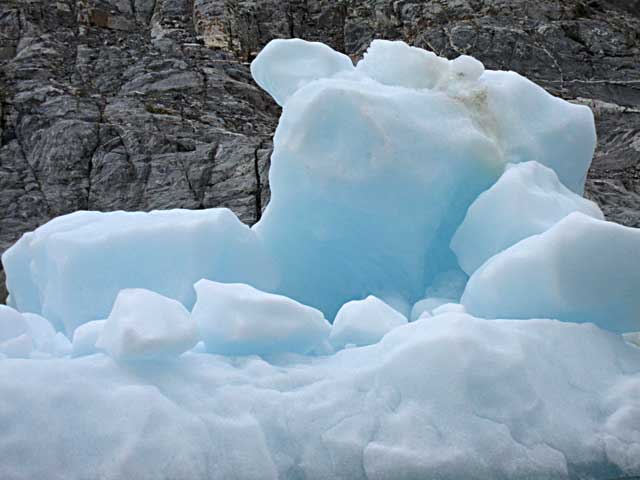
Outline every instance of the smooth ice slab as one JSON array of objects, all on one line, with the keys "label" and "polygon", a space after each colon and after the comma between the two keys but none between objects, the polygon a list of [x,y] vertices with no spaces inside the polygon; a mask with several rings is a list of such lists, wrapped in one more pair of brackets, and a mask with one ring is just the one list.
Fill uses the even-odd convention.
[{"label": "smooth ice slab", "polygon": [[332,346],[338,349],[350,345],[361,346],[376,343],[386,334],[395,328],[407,323],[407,318],[379,299],[372,295],[362,300],[348,302],[340,308],[333,323],[329,339]]},{"label": "smooth ice slab", "polygon": [[192,317],[198,324],[208,352],[229,355],[268,354],[286,352],[309,353],[315,349],[324,350],[329,333],[330,326],[320,311],[283,296],[266,293],[244,284],[225,284],[201,279],[195,286],[198,298],[192,312]]},{"label": "smooth ice slab", "polygon": [[451,247],[456,254],[460,265],[469,276],[488,259],[527,237],[545,231],[570,213],[577,211],[604,221],[604,216],[596,204],[574,193],[562,184],[553,170],[537,162],[536,161],[507,165],[505,172],[493,186],[479,195],[469,208],[464,220],[452,238]]},{"label": "smooth ice slab", "polygon": [[472,275],[462,297],[462,302],[471,314],[487,318],[551,318],[572,322],[593,322],[603,328],[618,332],[640,331],[640,253],[640,230],[592,218],[581,213],[572,213],[544,233],[527,238],[492,258]]},{"label": "smooth ice slab", "polygon": [[[198,329],[186,308],[179,302],[145,289],[126,289],[120,291],[114,303],[113,308],[101,329],[94,347],[106,352],[117,361],[158,359],[177,356],[194,347],[199,340]],[[93,328],[101,327],[94,323]],[[79,345],[76,341],[74,336],[74,344]]]},{"label": "smooth ice slab", "polygon": [[255,234],[228,209],[211,209],[198,211],[178,210],[143,212],[78,212],[60,217],[25,235],[2,256],[12,303],[18,310],[41,314],[70,336],[76,327],[89,321],[107,318],[119,290],[126,288],[145,288],[177,300],[190,308],[195,300],[194,283],[204,277],[226,281],[247,281],[267,289],[275,283],[272,269]]}]

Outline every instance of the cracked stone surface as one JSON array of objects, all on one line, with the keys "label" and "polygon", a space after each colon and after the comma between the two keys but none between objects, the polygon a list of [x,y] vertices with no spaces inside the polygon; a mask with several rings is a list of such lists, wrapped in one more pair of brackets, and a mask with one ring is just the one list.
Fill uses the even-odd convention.
[{"label": "cracked stone surface", "polygon": [[268,201],[268,170],[272,136],[279,113],[278,106],[251,81],[248,63],[269,39],[295,36],[324,42],[357,60],[373,38],[400,39],[451,58],[464,53],[476,56],[490,69],[512,69],[529,77],[554,94],[591,107],[595,113],[600,141],[587,184],[587,195],[600,204],[608,218],[632,226],[640,227],[640,0],[400,0],[2,0],[0,8],[0,252],[22,235],[53,217],[79,209],[115,210],[230,207],[247,223],[255,222]]}]

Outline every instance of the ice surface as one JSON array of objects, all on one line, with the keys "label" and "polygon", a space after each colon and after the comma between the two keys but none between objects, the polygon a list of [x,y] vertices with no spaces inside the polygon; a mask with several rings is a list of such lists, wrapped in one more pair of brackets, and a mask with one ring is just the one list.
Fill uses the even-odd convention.
[{"label": "ice surface", "polygon": [[450,61],[400,42],[376,41],[354,68],[349,58],[320,44],[294,40],[277,40],[269,44],[252,63],[253,77],[285,107],[275,135],[270,174],[271,200],[260,222],[251,231],[227,210],[126,213],[79,212],[53,220],[22,239],[2,256],[13,305],[20,310],[41,314],[70,336],[81,323],[106,317],[118,291],[123,288],[145,288],[176,299],[190,309],[195,299],[192,284],[202,278],[228,283],[247,283],[261,290],[282,294],[321,311],[331,319],[344,303],[374,295],[409,315],[410,306],[426,296],[425,292],[442,273],[460,268],[449,244],[472,202],[499,178],[507,164],[536,160],[554,169],[562,182],[574,191],[581,192],[596,141],[591,110],[553,97],[531,82],[515,73],[486,71],[479,61],[464,56]]},{"label": "ice surface", "polygon": [[[459,266],[448,245],[470,204],[499,178],[506,164],[536,160],[555,169],[561,180],[573,190],[581,193],[595,144],[595,132],[591,110],[553,97],[541,88],[513,72],[490,72],[466,57],[451,62],[398,42],[375,41],[353,72],[342,72],[305,84],[287,97],[275,136],[270,175],[272,198],[260,222],[254,227],[283,274],[275,291],[322,310],[330,319],[345,302],[372,294],[387,301],[391,297],[410,306],[423,297],[425,290],[439,273]],[[252,70],[256,78],[276,76],[281,62],[288,63],[297,44],[282,40],[272,44],[256,58]],[[263,81],[262,85],[277,99],[280,93]]]},{"label": "ice surface", "polygon": [[40,358],[61,357],[69,354],[71,347],[68,339],[63,335],[56,332],[51,324],[45,319],[38,315],[29,313],[21,313],[5,305],[0,305],[0,359],[3,355],[12,358]]},{"label": "ice surface", "polygon": [[356,71],[365,77],[373,79],[383,85],[407,87],[413,89],[432,89],[438,85],[446,83],[449,72],[449,61],[431,52],[409,46],[403,42],[397,41],[374,40],[365,53],[362,60],[357,63]]},{"label": "ice surface", "polygon": [[[114,303],[113,308],[105,322],[94,347],[106,352],[116,360],[130,360],[153,359],[177,356],[194,347],[199,340],[198,329],[190,314],[180,302],[144,289],[124,289],[119,292]],[[74,344],[82,342],[80,337],[76,342],[74,336]],[[94,324],[94,329],[101,326]],[[84,331],[85,335],[92,333]]]},{"label": "ice surface", "polygon": [[0,304],[0,343],[27,333],[27,325],[21,313],[8,306]]},{"label": "ice surface", "polygon": [[0,361],[3,357],[16,358],[29,358],[33,349],[33,342],[28,330],[28,326],[21,314],[13,309],[5,305],[0,305]]},{"label": "ice surface", "polygon": [[440,305],[432,309],[431,314],[434,316],[438,316],[447,313],[465,313],[466,311],[465,307],[460,304],[452,302],[448,302]]},{"label": "ice surface", "polygon": [[434,309],[442,305],[452,302],[453,300],[449,298],[437,297],[428,297],[417,302],[413,305],[410,317],[411,322],[418,320],[423,315],[431,316]]},{"label": "ice surface", "polygon": [[303,357],[275,365],[256,357],[236,358],[188,353],[166,364],[128,364],[126,369],[102,355],[50,361],[5,360],[0,362],[0,425],[12,425],[0,435],[0,476],[14,480],[57,477],[67,480],[112,478],[213,480],[217,479],[438,478],[442,479],[609,478],[638,472],[638,393],[640,386],[640,352],[617,336],[592,326],[545,320],[519,321],[488,321],[451,313],[438,316],[436,321],[421,321],[398,327],[373,346],[344,350],[327,357]]},{"label": "ice surface", "polygon": [[638,294],[640,283],[640,230],[593,218],[578,212],[571,214],[543,233],[526,239],[493,257],[471,276],[461,301],[471,314],[487,318],[551,318],[573,322],[592,322],[606,329],[619,332],[636,331],[639,325],[640,298]]},{"label": "ice surface", "polygon": [[379,299],[373,296],[369,296],[363,300],[351,301],[342,306],[338,312],[334,321],[329,338],[330,342],[334,348],[339,349],[349,345],[363,346],[379,342],[382,337],[393,329],[407,323],[407,318]]},{"label": "ice surface", "polygon": [[525,238],[544,231],[572,212],[578,211],[602,220],[604,216],[597,205],[567,189],[558,179],[555,171],[533,161],[514,165],[507,165],[505,172],[493,186],[478,197],[469,208],[465,218],[453,237],[451,247],[456,254],[461,267],[470,275],[488,259]]},{"label": "ice surface", "polygon": [[72,355],[75,357],[94,354],[100,351],[96,346],[98,340],[106,322],[106,320],[95,320],[83,324],[76,328],[73,335],[72,348]]},{"label": "ice surface", "polygon": [[201,279],[195,286],[197,293],[197,301],[193,309],[192,318],[197,322],[208,352],[229,355],[268,354],[286,352],[308,353],[317,348],[323,348],[331,327],[321,312],[283,296],[266,293],[244,284],[225,284]]},{"label": "ice surface", "polygon": [[194,283],[203,277],[226,281],[247,281],[268,289],[274,282],[274,275],[255,234],[226,208],[196,211],[178,210],[127,213],[123,212],[78,212],[57,218],[23,237],[3,255],[2,261],[7,273],[7,283],[13,305],[21,311],[41,314],[70,336],[78,325],[93,320],[106,318],[119,290],[125,288],[145,288],[178,300],[190,308],[195,300]]},{"label": "ice surface", "polygon": [[353,71],[354,67],[349,57],[333,50],[325,44],[294,39],[286,40],[276,39],[269,43],[251,65],[251,73],[257,84],[269,92],[280,106],[284,106],[290,96],[305,85],[316,80],[333,76],[339,73]]},{"label": "ice surface", "polygon": [[38,350],[43,350],[50,344],[56,335],[56,331],[55,330],[49,321],[39,315],[31,313],[23,313],[22,317],[27,327],[27,331],[33,340]]},{"label": "ice surface", "polygon": [[623,333],[623,338],[628,342],[640,348],[640,332],[628,332],[624,334]]},{"label": "ice surface", "polygon": [[275,137],[270,176],[272,199],[260,222],[250,230],[226,209],[137,213],[79,212],[56,219],[25,236],[2,256],[13,309],[0,306],[0,478],[12,479],[287,479],[600,479],[640,474],[640,351],[633,337],[610,332],[640,331],[640,231],[605,222],[593,205],[580,198],[596,140],[590,109],[557,99],[516,73],[487,71],[481,63],[465,55],[450,61],[399,42],[375,41],[355,68],[350,59],[322,45],[293,39],[270,42],[251,65],[254,77],[284,108]]}]

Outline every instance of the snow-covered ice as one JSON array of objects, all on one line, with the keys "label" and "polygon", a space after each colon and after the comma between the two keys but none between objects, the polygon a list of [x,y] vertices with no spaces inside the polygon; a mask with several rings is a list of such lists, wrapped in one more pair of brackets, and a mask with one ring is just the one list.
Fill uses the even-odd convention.
[{"label": "snow-covered ice", "polygon": [[617,336],[595,327],[549,320],[489,321],[453,313],[438,316],[436,321],[419,321],[396,328],[375,345],[347,349],[330,356],[297,358],[274,364],[255,356],[235,358],[205,354],[185,354],[170,363],[119,365],[103,355],[49,361],[5,360],[0,363],[0,425],[7,426],[0,437],[0,471],[4,479],[52,478],[57,471],[66,479],[134,478],[138,480],[165,478],[201,480],[301,478],[435,478],[450,479],[609,478],[638,471],[637,440],[639,420],[640,352]]},{"label": "snow-covered ice", "polygon": [[250,229],[226,209],[132,213],[78,212],[58,218],[24,236],[2,256],[12,308],[0,306],[0,479],[52,478],[79,480],[172,478],[177,480],[254,479],[600,479],[640,474],[640,349],[637,342],[640,320],[640,230],[605,222],[597,206],[580,197],[597,139],[590,109],[562,101],[514,72],[491,72],[470,56],[448,60],[400,42],[376,40],[355,67],[349,58],[321,44],[296,40],[274,40],[260,53],[250,67],[255,80],[284,108],[275,136],[270,174],[271,200],[260,222]]}]

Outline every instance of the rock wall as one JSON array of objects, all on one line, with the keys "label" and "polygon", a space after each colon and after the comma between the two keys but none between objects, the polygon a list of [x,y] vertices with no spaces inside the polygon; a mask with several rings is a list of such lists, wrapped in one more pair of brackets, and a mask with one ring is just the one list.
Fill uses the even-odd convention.
[{"label": "rock wall", "polygon": [[0,252],[25,233],[57,215],[80,209],[96,210],[231,207],[246,223],[256,222],[268,200],[268,170],[272,135],[279,113],[278,107],[251,81],[248,63],[265,43],[275,37],[300,37],[324,42],[358,59],[372,38],[401,39],[451,58],[464,53],[479,57],[489,69],[513,69],[536,81],[554,94],[593,107],[597,120],[599,142],[586,193],[599,203],[609,218],[631,226],[640,226],[640,0],[421,0],[4,0],[0,7]]}]

